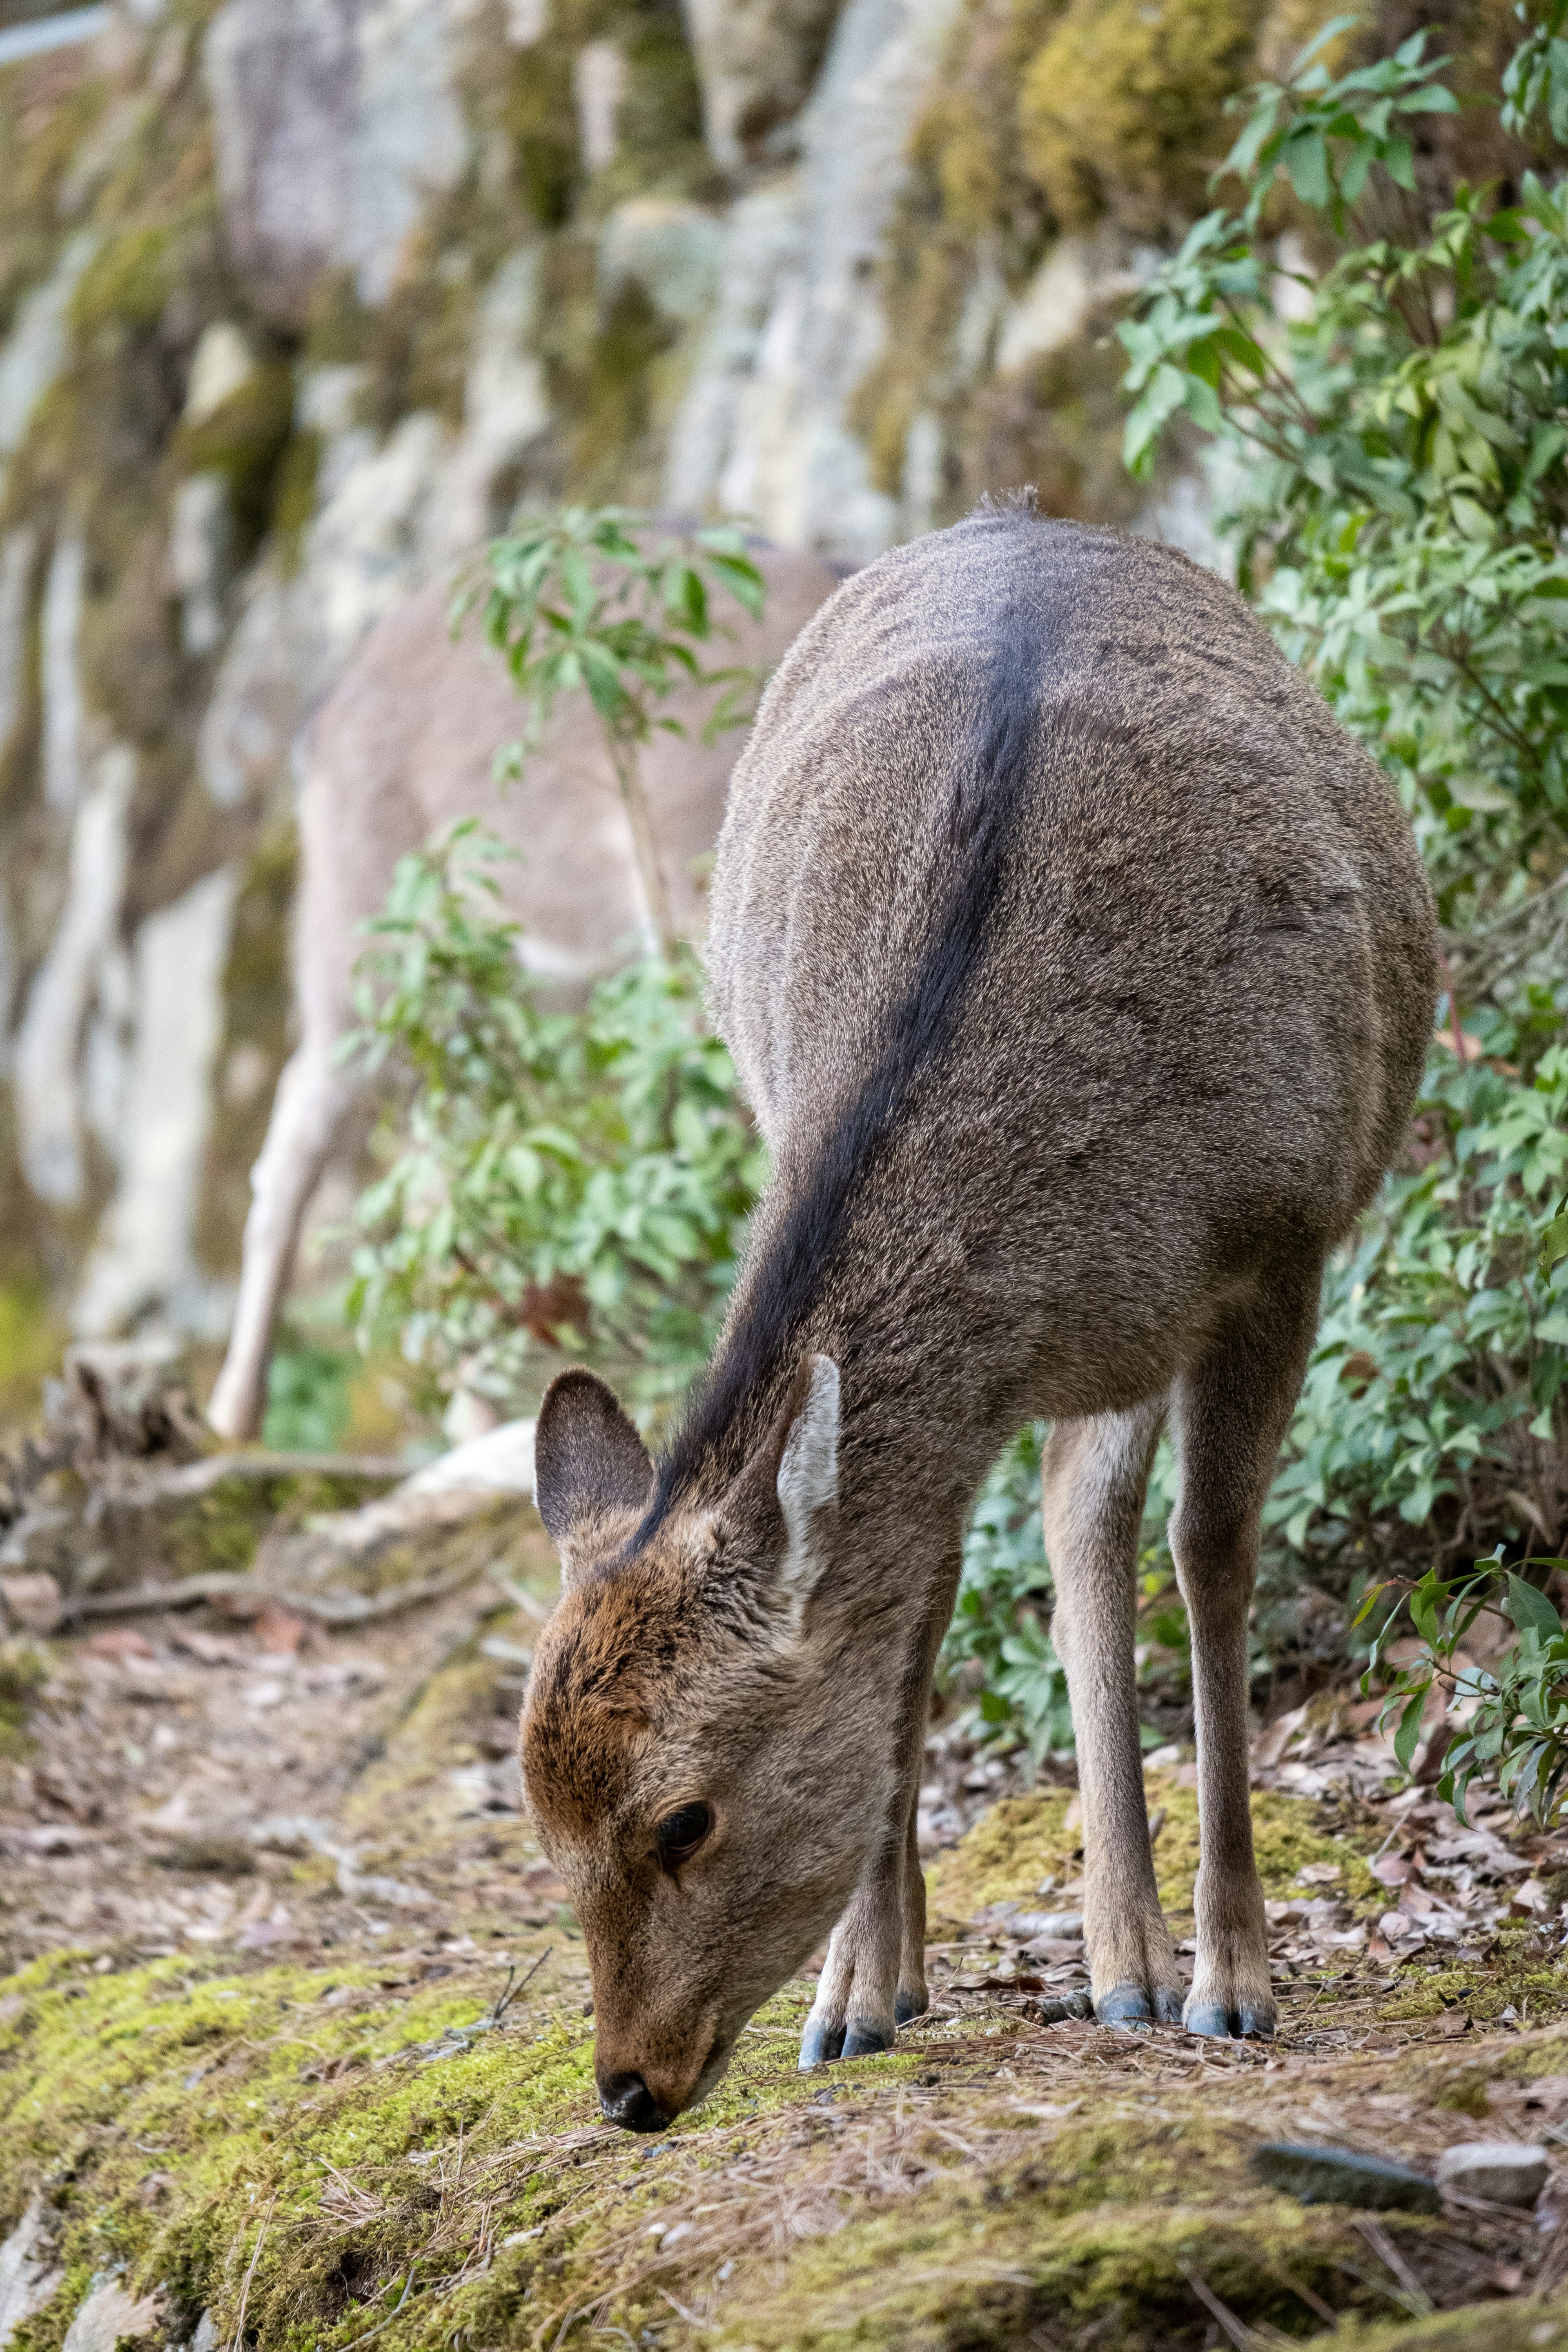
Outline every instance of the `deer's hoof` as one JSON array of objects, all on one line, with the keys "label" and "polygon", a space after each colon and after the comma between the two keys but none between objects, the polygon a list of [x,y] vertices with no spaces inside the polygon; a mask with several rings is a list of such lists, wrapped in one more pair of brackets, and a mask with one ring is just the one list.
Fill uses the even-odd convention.
[{"label": "deer's hoof", "polygon": [[1095,2014],[1099,2023],[1137,2030],[1157,2022],[1178,2022],[1181,2016],[1181,1995],[1164,1987],[1155,1987],[1152,1991],[1138,1984],[1128,1984],[1116,1988],[1094,2002]]},{"label": "deer's hoof", "polygon": [[847,2060],[878,2053],[892,2046],[893,2033],[873,2021],[865,2020],[850,2020],[843,2040],[842,2055]]},{"label": "deer's hoof", "polygon": [[1183,2021],[1190,2033],[1214,2038],[1274,2038],[1277,2012],[1273,2002],[1242,1999],[1233,2006],[1218,1999],[1189,2000]]},{"label": "deer's hoof", "polygon": [[804,2032],[798,2062],[799,2071],[808,2071],[819,2064],[837,2060],[843,2053],[846,2031],[844,2022],[809,2018]]},{"label": "deer's hoof", "polygon": [[923,1990],[918,1993],[900,1991],[896,1996],[894,2015],[896,2027],[901,2028],[925,2013],[929,2007],[929,1993]]}]

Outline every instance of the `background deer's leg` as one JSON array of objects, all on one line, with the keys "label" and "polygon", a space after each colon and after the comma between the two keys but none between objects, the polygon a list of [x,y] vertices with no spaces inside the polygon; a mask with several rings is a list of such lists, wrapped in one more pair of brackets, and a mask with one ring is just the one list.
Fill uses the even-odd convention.
[{"label": "background deer's leg", "polygon": [[920,1768],[918,1764],[914,1784],[910,1790],[906,1821],[904,1869],[902,1885],[902,1931],[895,2011],[896,2025],[901,2026],[924,2013],[930,2005],[924,1962],[926,1919],[926,1892],[918,1843],[918,1822]]},{"label": "background deer's leg", "polygon": [[952,1613],[961,1560],[956,1535],[921,1618],[910,1629],[905,1670],[900,1685],[895,1790],[885,1830],[869,1857],[859,1884],[832,1934],[813,2007],[804,2032],[799,2062],[802,2071],[832,2059],[868,2054],[890,2047],[898,2026],[922,2013],[929,2005],[924,1969],[925,1892],[916,1838],[916,1815],[935,1658]]},{"label": "background deer's leg", "polygon": [[237,1440],[257,1435],[265,1412],[268,1366],[275,1318],[288,1282],[300,1223],[353,1091],[332,1058],[336,1031],[320,1040],[309,1034],[282,1072],[263,1149],[252,1171],[252,1200],[243,1235],[241,1276],[228,1349],[208,1408],[208,1422],[219,1434]]},{"label": "background deer's leg", "polygon": [[1085,1935],[1096,2014],[1105,2023],[1177,2020],[1183,2001],[1174,1953],[1160,1908],[1147,1823],[1133,1656],[1137,1544],[1151,1462],[1166,1409],[1160,1398],[1126,1413],[1056,1424],[1046,1447],[1042,1480],[1045,1542],[1058,1596],[1052,1634],[1067,1671],[1078,1752],[1084,1838]]},{"label": "background deer's leg", "polygon": [[1181,1463],[1180,1495],[1169,1534],[1191,1625],[1198,1769],[1201,1861],[1194,1894],[1198,1958],[1184,2016],[1189,2031],[1214,2035],[1272,2035],[1275,2025],[1263,1900],[1255,1864],[1249,1806],[1248,1612],[1258,1554],[1260,1511],[1306,1366],[1317,1314],[1321,1270],[1316,1262],[1226,1326],[1206,1355],[1176,1382],[1175,1400]]}]

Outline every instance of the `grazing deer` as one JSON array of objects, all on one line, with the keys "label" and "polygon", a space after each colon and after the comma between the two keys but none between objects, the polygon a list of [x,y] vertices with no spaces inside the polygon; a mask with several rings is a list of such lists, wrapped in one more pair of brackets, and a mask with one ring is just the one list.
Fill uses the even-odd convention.
[{"label": "grazing deer", "polygon": [[[523,714],[508,673],[472,625],[455,640],[449,628],[450,584],[425,589],[380,625],[307,731],[300,745],[300,874],[292,950],[300,1042],[282,1073],[264,1146],[254,1169],[233,1332],[207,1417],[224,1437],[253,1437],[261,1423],[273,1326],[289,1278],[302,1216],[361,1081],[335,1059],[338,1043],[353,1020],[352,976],[365,921],[384,908],[397,859],[461,818],[477,814],[521,856],[493,869],[508,913],[522,925],[521,961],[540,978],[579,991],[622,959],[639,925],[640,888],[627,818],[598,720],[584,697],[563,697],[518,782],[500,793],[491,779],[496,751],[521,735]],[[703,911],[691,870],[718,835],[729,776],[742,739],[735,730],[702,742],[715,694],[688,685],[668,695],[660,710],[687,728],[684,739],[658,731],[642,753],[642,778],[678,929],[700,929]],[[768,670],[842,576],[809,556],[754,544],[749,551],[765,578],[764,613],[754,622],[737,605],[719,615],[727,632],[715,660]]]},{"label": "grazing deer", "polygon": [[[1026,500],[894,551],[852,578],[803,633],[771,686],[734,779],[712,888],[709,951],[714,1007],[772,1150],[774,1171],[706,1383],[657,1466],[609,1391],[582,1369],[553,1381],[537,1423],[537,1502],[563,1559],[563,1594],[537,1648],[521,1738],[526,1789],[542,1841],[577,1905],[592,1966],[603,2112],[634,2131],[659,2128],[714,2084],[746,2020],[832,1930],[800,2063],[880,2050],[927,2002],[915,1803],[933,1660],[952,1605],[965,1514],[998,1449],[1027,1417],[1049,1417],[1043,1514],[1078,1741],[1085,1843],[1085,1937],[1101,2021],[1181,2020],[1200,2034],[1269,2034],[1276,2018],[1248,1809],[1247,1619],[1262,1503],[1311,1346],[1325,1256],[1371,1199],[1405,1126],[1435,1009],[1435,918],[1396,794],[1227,587],[1168,547],[1038,519]],[[1195,1970],[1186,1999],[1159,1905],[1145,1811],[1133,1659],[1136,1541],[1152,1449],[1168,1415],[1179,1440],[1182,1488],[1170,1535],[1192,1628],[1202,1847]]]}]

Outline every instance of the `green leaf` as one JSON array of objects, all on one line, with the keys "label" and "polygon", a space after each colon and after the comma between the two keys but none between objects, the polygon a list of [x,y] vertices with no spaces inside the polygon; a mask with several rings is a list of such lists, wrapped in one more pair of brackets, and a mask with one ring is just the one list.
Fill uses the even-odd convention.
[{"label": "green leaf", "polygon": [[1394,1741],[1394,1754],[1403,1770],[1408,1772],[1420,1738],[1423,1715],[1427,1695],[1427,1685],[1422,1685],[1408,1700],[1400,1717]]},{"label": "green leaf", "polygon": [[1545,1636],[1560,1635],[1563,1629],[1556,1611],[1545,1595],[1516,1575],[1509,1573],[1506,1607],[1510,1617],[1521,1633],[1530,1630]]}]

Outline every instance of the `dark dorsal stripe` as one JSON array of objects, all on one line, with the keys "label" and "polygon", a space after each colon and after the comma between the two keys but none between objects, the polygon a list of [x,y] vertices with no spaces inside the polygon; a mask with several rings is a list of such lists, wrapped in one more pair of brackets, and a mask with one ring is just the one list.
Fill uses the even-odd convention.
[{"label": "dark dorsal stripe", "polygon": [[759,1258],[746,1270],[747,1310],[722,1344],[659,1468],[654,1497],[632,1548],[648,1539],[673,1504],[732,1479],[779,1406],[801,1350],[804,1333],[851,1224],[855,1208],[916,1087],[931,1073],[953,1038],[964,997],[984,957],[999,907],[1034,755],[1046,615],[1008,604],[999,614],[982,707],[964,751],[955,759],[935,870],[948,884],[910,984],[889,1015],[877,1057]]}]

